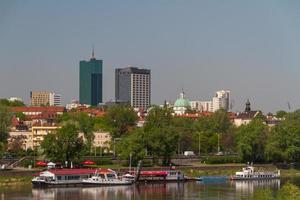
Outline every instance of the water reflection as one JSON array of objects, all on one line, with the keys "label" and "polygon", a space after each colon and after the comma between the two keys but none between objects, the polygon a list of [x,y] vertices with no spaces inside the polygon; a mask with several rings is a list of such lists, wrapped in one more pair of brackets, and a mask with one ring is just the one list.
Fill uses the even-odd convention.
[{"label": "water reflection", "polygon": [[[247,198],[251,196],[256,189],[261,188],[270,188],[277,191],[280,187],[280,179],[276,180],[267,180],[245,181],[237,181],[218,184],[219,183],[209,184],[202,184],[195,182],[178,183],[158,184],[144,184],[129,186],[94,187],[63,188],[35,188],[28,190],[27,197],[30,194],[34,200],[38,200],[42,199],[49,200],[57,200],[68,199],[77,200],[81,199],[90,200],[99,200],[97,199],[105,200],[116,199],[120,200],[139,199],[145,200],[149,199],[153,200],[172,199],[187,199],[191,200],[196,199],[219,199],[226,200]],[[9,197],[11,194],[6,193]],[[18,195],[25,195],[23,193]]]},{"label": "water reflection", "polygon": [[234,185],[235,183],[235,188],[237,193],[248,193],[253,194],[254,191],[258,188],[269,188],[274,190],[278,190],[280,187],[280,179],[271,179],[267,180],[241,180],[232,182]]}]

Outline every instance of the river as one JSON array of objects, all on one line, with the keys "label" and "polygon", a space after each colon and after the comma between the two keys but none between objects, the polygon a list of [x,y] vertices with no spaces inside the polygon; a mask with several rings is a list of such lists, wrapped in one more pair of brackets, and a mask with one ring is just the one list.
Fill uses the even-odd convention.
[{"label": "river", "polygon": [[254,191],[260,188],[270,188],[275,191],[288,181],[300,186],[300,179],[280,179],[282,180],[238,181],[215,184],[203,184],[200,182],[170,183],[164,184],[144,184],[129,186],[94,187],[61,188],[32,188],[31,185],[23,185],[0,188],[0,199],[3,200],[9,199],[10,200],[27,200],[31,199],[36,200],[129,200],[133,199],[148,200],[178,199],[183,200],[206,199],[212,200],[219,199],[225,200],[244,199],[250,198]]}]

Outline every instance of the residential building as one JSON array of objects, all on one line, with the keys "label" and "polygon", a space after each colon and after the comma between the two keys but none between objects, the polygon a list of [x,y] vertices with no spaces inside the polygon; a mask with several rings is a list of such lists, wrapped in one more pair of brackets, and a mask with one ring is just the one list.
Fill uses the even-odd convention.
[{"label": "residential building", "polygon": [[61,106],[61,95],[54,92],[44,91],[31,91],[30,94],[30,102],[31,106]]},{"label": "residential building", "polygon": [[45,136],[47,135],[55,132],[57,128],[60,128],[57,126],[52,124],[48,124],[38,123],[37,124],[33,124],[31,128],[32,130],[32,136],[33,148],[39,147],[44,140]]},{"label": "residential building", "polygon": [[31,106],[49,106],[50,102],[50,92],[44,91],[31,91],[30,94],[30,102]]},{"label": "residential building", "polygon": [[230,95],[230,91],[220,90],[222,91],[217,91],[215,97],[213,97],[213,102],[212,100],[213,106],[213,112],[214,112],[222,108],[223,110],[224,108],[227,112],[229,109]]},{"label": "residential building", "polygon": [[97,60],[94,56],[94,51],[93,51],[91,59],[88,61],[80,61],[79,82],[79,100],[80,104],[86,104],[94,106],[96,106],[100,103],[102,103],[102,95],[103,79],[102,81],[103,74],[102,70],[103,62],[102,60]]},{"label": "residential building", "polygon": [[238,127],[242,125],[246,125],[250,123],[252,120],[254,118],[260,115],[262,115],[262,112],[260,111],[252,111],[251,109],[251,105],[249,99],[248,99],[246,103],[245,111],[240,113],[237,113],[235,118],[234,119],[234,124]]},{"label": "residential building", "polygon": [[8,145],[9,147],[11,143],[12,143],[14,139],[19,138],[23,139],[22,140],[21,148],[25,150],[29,149],[33,149],[33,143],[32,132],[29,130],[18,130],[14,129],[9,132]]},{"label": "residential building", "polygon": [[[97,131],[95,132],[94,133],[94,140],[92,146],[93,144],[93,148],[94,147],[109,148],[110,147],[110,143],[111,139],[110,134],[107,132],[101,131]],[[83,137],[85,141],[84,135],[83,133],[79,133],[79,137]]]},{"label": "residential building", "polygon": [[125,68],[120,68],[115,70],[115,95],[116,101],[121,102],[128,102],[134,108],[141,108],[146,109],[150,107],[151,101],[151,73],[149,69],[141,69],[133,67],[129,67]]},{"label": "residential building", "polygon": [[50,93],[49,96],[49,105],[52,106],[61,106],[61,94],[54,93]]},{"label": "residential building", "polygon": [[213,112],[213,102],[211,101],[190,101],[191,109],[196,111],[203,112]]}]

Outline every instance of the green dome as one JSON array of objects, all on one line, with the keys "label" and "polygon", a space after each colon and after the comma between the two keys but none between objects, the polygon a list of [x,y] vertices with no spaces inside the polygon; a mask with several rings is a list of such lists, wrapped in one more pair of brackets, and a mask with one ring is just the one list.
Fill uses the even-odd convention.
[{"label": "green dome", "polygon": [[180,98],[175,101],[174,106],[175,107],[187,107],[185,108],[190,107],[190,103],[189,100],[184,97],[184,93],[181,93],[180,96]]},{"label": "green dome", "polygon": [[190,104],[189,100],[185,99],[177,99],[175,102],[174,107],[189,107],[190,105]]}]

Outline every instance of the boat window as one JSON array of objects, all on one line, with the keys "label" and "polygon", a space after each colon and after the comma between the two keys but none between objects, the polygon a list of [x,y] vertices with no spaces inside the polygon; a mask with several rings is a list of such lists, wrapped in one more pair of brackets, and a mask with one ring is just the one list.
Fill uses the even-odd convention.
[{"label": "boat window", "polygon": [[57,180],[61,180],[61,176],[57,176]]},{"label": "boat window", "polygon": [[107,178],[110,179],[115,179],[115,174],[107,174]]},{"label": "boat window", "polygon": [[99,174],[99,176],[101,179],[105,179],[105,178],[104,174]]}]

